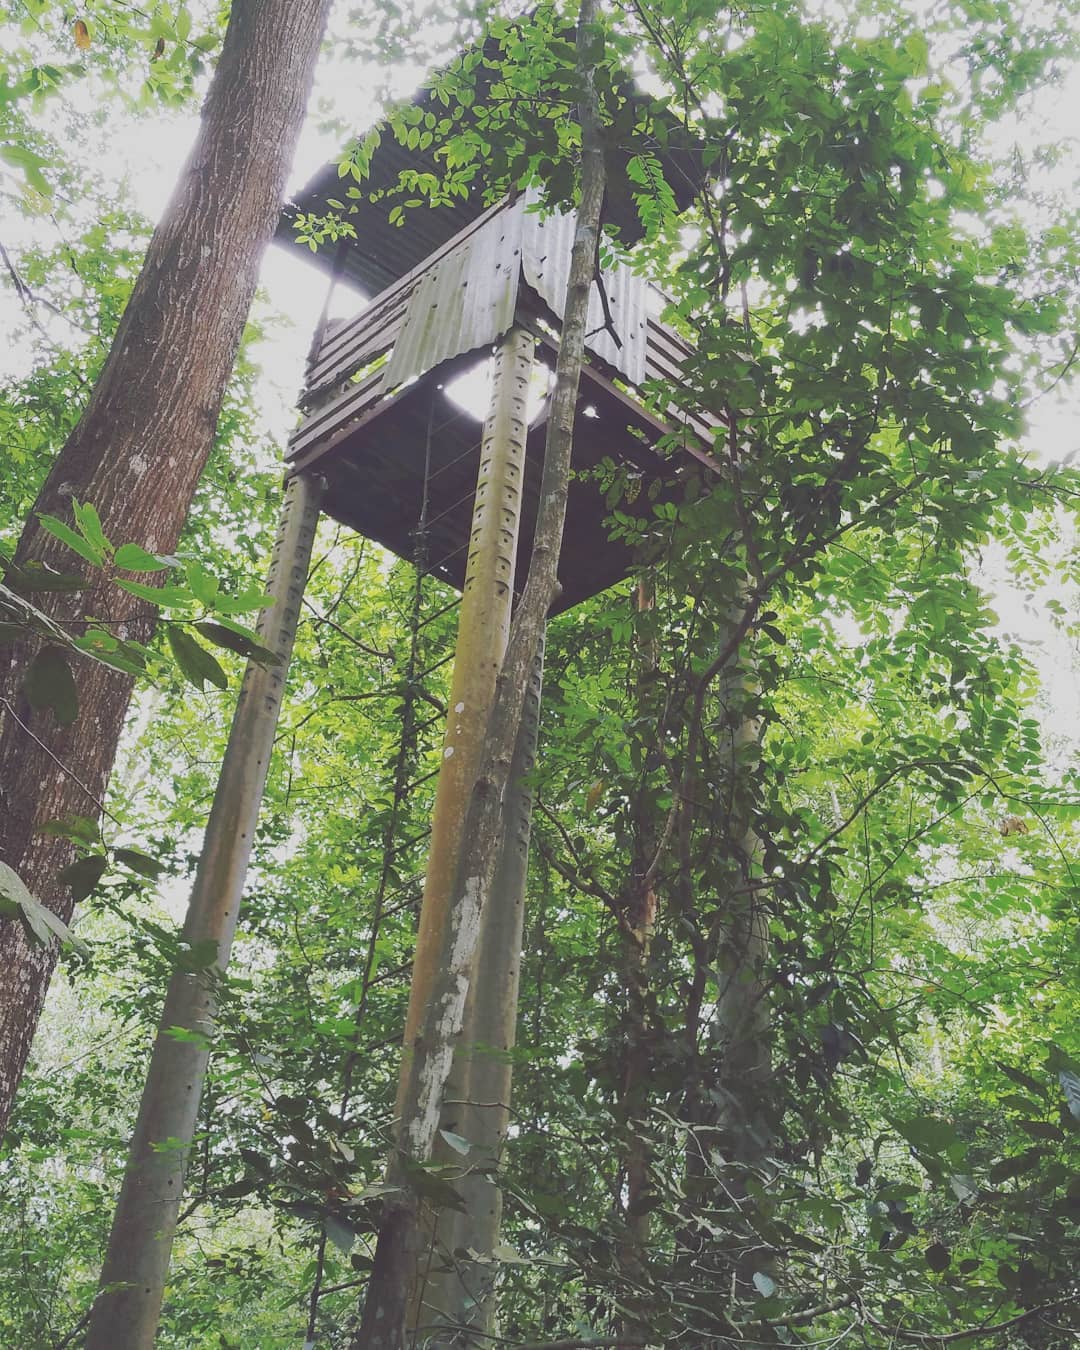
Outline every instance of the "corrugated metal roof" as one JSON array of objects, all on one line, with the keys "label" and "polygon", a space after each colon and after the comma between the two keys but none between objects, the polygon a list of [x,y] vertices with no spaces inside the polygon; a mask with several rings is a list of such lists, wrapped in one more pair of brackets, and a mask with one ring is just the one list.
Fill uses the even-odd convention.
[{"label": "corrugated metal roof", "polygon": [[[371,157],[368,177],[360,187],[366,198],[355,202],[355,214],[345,214],[356,230],[356,239],[347,241],[340,261],[345,277],[371,297],[405,274],[484,211],[484,182],[475,180],[468,199],[435,208],[416,208],[406,212],[403,226],[391,225],[387,217],[402,195],[394,192],[402,169],[442,174],[434,158],[434,148],[407,150],[384,124],[382,140]],[[701,149],[686,127],[660,105],[636,91],[628,80],[625,91],[630,99],[647,110],[657,132],[629,145],[610,146],[604,224],[617,228],[623,244],[629,246],[641,238],[642,231],[633,197],[633,189],[624,168],[631,156],[648,147],[659,158],[680,210],[687,208],[704,177]],[[287,207],[278,226],[277,237],[283,244],[295,241],[293,221],[298,213],[328,214],[327,198],[343,199],[352,179],[340,179],[336,160],[320,170]],[[415,106],[445,115],[429,89],[422,89],[412,101]],[[315,254],[315,261],[330,271],[335,265],[335,249],[329,245]],[[489,37],[484,45],[484,51],[497,60],[499,46]]]},{"label": "corrugated metal roof", "polygon": [[[647,282],[623,264],[601,272],[613,326],[621,342],[618,346],[607,328],[598,287],[594,281],[591,289],[586,342],[587,348],[621,372],[632,385],[640,385],[645,375],[647,335]],[[563,316],[575,226],[575,214],[556,213],[543,215],[535,211],[537,196],[529,194],[517,205],[522,214],[522,261],[526,281],[540,296],[560,321]]]},{"label": "corrugated metal roof", "polygon": [[383,386],[386,391],[426,372],[447,359],[489,345],[510,328],[514,318],[521,266],[521,213],[512,208],[498,213],[424,273],[409,299],[404,319],[387,366]]},{"label": "corrugated metal roof", "polygon": [[[521,277],[543,298],[557,320],[562,318],[574,231],[574,215],[541,215],[530,208],[536,199],[525,197],[501,210],[423,274],[411,296],[387,366],[382,388],[387,391],[428,371],[449,358],[487,346],[508,330],[513,320]],[[630,384],[640,385],[646,374],[647,322],[647,283],[623,265],[602,273],[613,323],[622,343],[618,347],[604,324],[603,308],[595,282],[590,300],[586,348],[623,374]]]}]

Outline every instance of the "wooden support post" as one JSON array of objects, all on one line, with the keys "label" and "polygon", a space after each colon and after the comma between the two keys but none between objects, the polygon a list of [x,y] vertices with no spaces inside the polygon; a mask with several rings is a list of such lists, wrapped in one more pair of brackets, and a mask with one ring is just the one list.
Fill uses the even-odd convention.
[{"label": "wooden support post", "polygon": [[[533,338],[516,328],[502,341],[495,356],[490,409],[484,425],[465,583],[462,597],[447,726],[432,821],[432,831],[406,1025],[397,1115],[401,1119],[410,1073],[410,1058],[439,971],[465,813],[476,775],[509,631],[522,498],[527,432],[527,404],[532,365]],[[415,1273],[409,1322],[419,1325],[420,1270]]]},{"label": "wooden support post", "polygon": [[280,658],[276,666],[247,663],[181,938],[190,951],[216,946],[216,959],[208,969],[196,972],[174,969],[162,1012],[96,1300],[89,1323],[85,1350],[149,1350],[153,1346],[182,1193],[188,1153],[194,1134],[216,1012],[214,986],[228,962],[301,607],[321,497],[321,483],[297,476],[288,483],[266,587],[272,601],[259,620],[260,641]]},{"label": "wooden support post", "polygon": [[[465,1213],[445,1212],[439,1224],[439,1242],[423,1289],[424,1327],[442,1320],[460,1331],[447,1339],[453,1345],[487,1344],[494,1330],[497,1263],[492,1254],[499,1241],[503,1197],[496,1177],[509,1125],[513,1051],[515,1046],[524,912],[533,793],[525,781],[535,762],[540,715],[544,651],[538,650],[516,742],[503,809],[506,827],[490,897],[482,921],[475,976],[471,983],[453,1069],[447,1081],[442,1126],[469,1141],[468,1154],[442,1149],[445,1160],[458,1162],[466,1174],[453,1185],[465,1199]],[[462,1326],[485,1334],[482,1341],[473,1340]],[[472,1249],[479,1261],[454,1254]]]}]

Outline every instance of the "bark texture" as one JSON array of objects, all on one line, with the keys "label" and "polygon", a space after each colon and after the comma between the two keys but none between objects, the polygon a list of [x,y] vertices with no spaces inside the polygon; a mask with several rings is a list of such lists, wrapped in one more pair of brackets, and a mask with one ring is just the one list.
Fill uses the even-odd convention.
[{"label": "bark texture", "polygon": [[[260,263],[276,223],[331,0],[235,0],[218,67],[203,109],[201,131],[150,247],[105,365],[84,412],[48,475],[17,548],[16,563],[38,559],[63,572],[88,572],[77,556],[38,526],[37,511],[71,520],[71,498],[94,504],[112,541],[135,542],[156,553],[173,551],[213,442],[220,408],[255,289]],[[132,688],[131,679],[87,660],[75,670],[80,712],[74,725],[61,729],[50,712],[34,712],[20,693],[20,679],[34,651],[24,645],[8,651],[0,679],[0,856],[44,903],[67,921],[74,903],[55,876],[72,859],[70,844],[37,833],[51,819],[73,814],[96,817],[107,785]],[[30,944],[17,920],[0,921],[0,1132],[5,1128],[52,972],[57,952]],[[35,602],[77,633],[90,618],[105,618],[121,635],[144,638],[152,623],[152,608],[108,583],[98,574],[77,595],[35,596]]]},{"label": "bark texture", "polygon": [[[697,971],[687,1024],[691,1040],[684,1116],[693,1128],[688,1132],[685,1188],[692,1203],[716,1203],[716,1158],[725,1159],[723,1198],[730,1214],[725,1236],[705,1238],[702,1230],[689,1229],[680,1239],[685,1251],[711,1263],[720,1288],[730,1288],[733,1299],[751,1300],[756,1296],[753,1275],[772,1271],[775,1255],[759,1235],[771,1204],[755,1184],[767,1178],[773,1133],[772,1092],[772,1042],[769,1003],[769,915],[754,884],[760,867],[760,843],[752,828],[754,786],[744,760],[745,751],[759,738],[757,720],[745,711],[755,685],[752,656],[742,644],[721,676],[719,698],[732,721],[715,749],[727,764],[725,795],[728,821],[722,846],[729,862],[732,889],[714,917],[710,933],[696,944]],[[704,964],[720,982],[707,1032],[701,1019]]]},{"label": "bark texture", "polygon": [[[401,1190],[388,1199],[359,1330],[352,1343],[353,1350],[398,1350],[406,1344],[405,1317],[411,1291],[401,1288],[401,1278],[416,1280],[418,1267],[418,1197],[409,1172],[431,1156],[456,1040],[460,1033],[480,935],[480,916],[492,888],[503,832],[503,802],[529,684],[555,590],[565,516],[579,379],[583,363],[589,294],[595,270],[605,175],[594,73],[597,65],[596,0],[581,0],[578,28],[578,69],[581,82],[582,174],[576,224],[529,576],[511,628],[507,652],[499,676],[479,772],[470,797],[438,968],[423,1020],[404,1060],[397,1143],[388,1176]],[[423,1327],[412,1328],[422,1339]]]}]

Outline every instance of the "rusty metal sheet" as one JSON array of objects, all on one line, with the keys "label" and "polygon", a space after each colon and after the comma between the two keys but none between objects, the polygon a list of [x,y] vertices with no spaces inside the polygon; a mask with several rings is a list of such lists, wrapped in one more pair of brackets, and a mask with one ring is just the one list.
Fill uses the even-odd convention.
[{"label": "rusty metal sheet", "polygon": [[[621,340],[620,348],[604,325],[604,312],[596,282],[591,288],[586,347],[623,374],[631,385],[640,385],[645,375],[648,312],[647,301],[648,283],[625,265],[619,264],[602,274],[613,325]],[[541,215],[534,209],[536,198],[528,194],[515,205],[522,216],[522,263],[526,281],[540,296],[559,319],[563,316],[575,221],[574,214]]]},{"label": "rusty metal sheet", "polygon": [[386,369],[383,390],[389,390],[455,356],[489,345],[511,328],[515,312],[521,268],[521,213],[512,208],[499,212],[425,272],[410,297],[405,316]]}]

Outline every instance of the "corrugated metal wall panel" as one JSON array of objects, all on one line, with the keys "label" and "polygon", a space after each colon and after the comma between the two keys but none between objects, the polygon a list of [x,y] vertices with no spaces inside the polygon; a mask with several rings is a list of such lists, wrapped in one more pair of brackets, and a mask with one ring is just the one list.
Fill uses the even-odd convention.
[{"label": "corrugated metal wall panel", "polygon": [[425,273],[409,300],[407,311],[386,369],[384,389],[389,390],[428,371],[448,358],[491,344],[513,325],[521,267],[521,212],[512,208],[498,213]]},{"label": "corrugated metal wall panel", "polygon": [[[602,273],[613,325],[621,340],[621,348],[604,327],[605,317],[598,289],[594,281],[590,298],[586,347],[621,372],[631,385],[639,385],[644,378],[647,337],[647,282],[623,264]],[[536,199],[530,194],[515,205],[522,218],[522,259],[525,278],[560,320],[563,314],[575,223],[574,215],[560,213],[544,216],[531,209]]]}]

